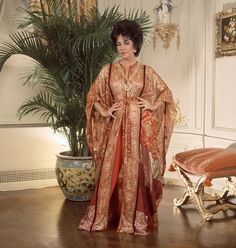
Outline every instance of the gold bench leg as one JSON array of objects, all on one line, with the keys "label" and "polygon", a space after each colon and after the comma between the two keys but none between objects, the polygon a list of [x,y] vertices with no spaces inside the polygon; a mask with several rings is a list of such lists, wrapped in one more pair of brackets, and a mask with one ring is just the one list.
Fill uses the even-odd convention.
[{"label": "gold bench leg", "polygon": [[[204,220],[208,221],[212,219],[213,215],[221,211],[225,211],[229,209],[236,210],[236,204],[229,202],[229,193],[235,197],[236,197],[236,186],[232,181],[231,177],[228,177],[223,188],[221,195],[216,194],[210,195],[204,193],[204,182],[205,178],[201,177],[195,185],[194,185],[184,171],[176,164],[173,164],[177,172],[185,186],[185,191],[183,195],[180,199],[176,198],[174,200],[174,205],[179,207],[185,204],[189,201],[193,203],[199,212],[202,216]],[[203,203],[205,201],[215,202],[211,206],[205,207]]]},{"label": "gold bench leg", "polygon": [[179,207],[187,203],[189,199],[190,200],[193,200],[192,201],[205,220],[210,220],[212,217],[213,216],[211,212],[206,209],[203,204],[202,197],[202,196],[204,193],[203,181],[202,178],[200,179],[196,185],[197,186],[194,186],[190,179],[178,166],[174,165],[175,168],[180,177],[186,188],[186,190],[183,195],[181,199],[175,198],[174,201],[174,205],[178,207]]}]

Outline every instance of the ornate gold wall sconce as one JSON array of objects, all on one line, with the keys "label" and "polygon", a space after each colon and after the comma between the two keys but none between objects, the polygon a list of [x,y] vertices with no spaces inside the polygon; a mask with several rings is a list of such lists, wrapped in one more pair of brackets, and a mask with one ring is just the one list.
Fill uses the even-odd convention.
[{"label": "ornate gold wall sconce", "polygon": [[155,26],[154,33],[153,42],[154,50],[156,46],[156,37],[159,36],[159,37],[163,43],[163,46],[166,50],[170,45],[170,43],[172,39],[176,36],[177,42],[177,49],[179,49],[180,43],[180,37],[178,27],[178,25],[172,24],[164,24],[160,23]]},{"label": "ornate gold wall sconce", "polygon": [[153,39],[153,46],[155,50],[156,44],[156,40],[158,36],[161,40],[164,48],[167,49],[170,45],[171,40],[176,36],[177,44],[177,49],[179,49],[180,43],[180,38],[178,25],[174,24],[171,23],[171,16],[174,6],[172,2],[172,0],[160,0],[160,4],[154,9],[158,16],[158,22],[155,26],[154,28]]}]

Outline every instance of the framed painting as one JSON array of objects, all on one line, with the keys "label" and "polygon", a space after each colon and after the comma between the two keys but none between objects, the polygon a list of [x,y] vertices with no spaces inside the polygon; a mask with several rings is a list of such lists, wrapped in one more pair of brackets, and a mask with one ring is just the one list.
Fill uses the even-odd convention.
[{"label": "framed painting", "polygon": [[232,8],[225,11],[219,12],[216,15],[216,44],[215,55],[216,57],[231,56],[236,55],[236,8]]}]

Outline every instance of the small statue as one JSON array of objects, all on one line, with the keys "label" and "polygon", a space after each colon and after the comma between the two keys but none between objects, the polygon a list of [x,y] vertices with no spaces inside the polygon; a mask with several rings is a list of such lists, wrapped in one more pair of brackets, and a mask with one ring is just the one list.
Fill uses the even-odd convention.
[{"label": "small statue", "polygon": [[173,6],[172,0],[160,0],[160,4],[153,10],[156,12],[157,12],[158,18],[160,23],[171,23],[171,13],[173,9],[174,5]]}]

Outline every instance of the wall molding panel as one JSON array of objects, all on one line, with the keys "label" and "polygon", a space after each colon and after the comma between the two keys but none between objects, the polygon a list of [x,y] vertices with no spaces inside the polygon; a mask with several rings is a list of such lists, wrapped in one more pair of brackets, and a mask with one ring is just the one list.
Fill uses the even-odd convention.
[{"label": "wall molding panel", "polygon": [[236,86],[234,78],[234,71],[236,71],[232,67],[236,62],[236,58],[232,56],[233,57],[223,57],[215,59],[214,53],[215,51],[215,14],[223,9],[224,4],[227,4],[228,1],[222,0],[218,1],[212,0],[214,1],[206,1],[206,10],[208,14],[206,17],[206,76],[206,109],[205,114],[206,118],[205,122],[206,130],[206,135],[224,138],[227,140],[236,140],[236,119],[235,106],[236,102],[235,100],[234,93],[236,90]]}]

